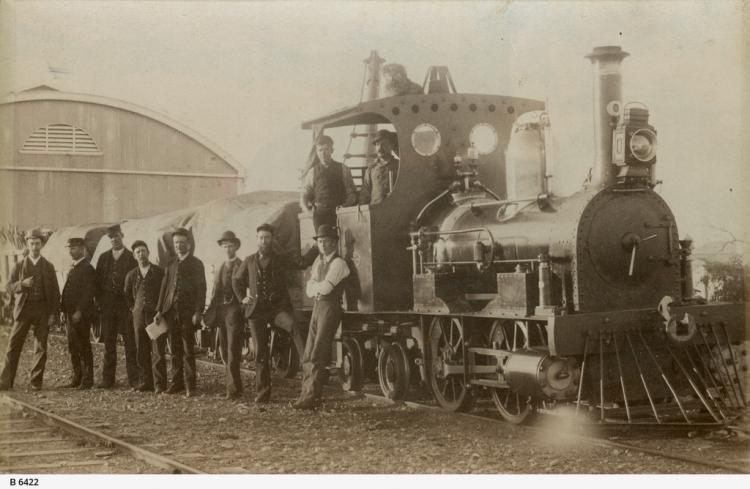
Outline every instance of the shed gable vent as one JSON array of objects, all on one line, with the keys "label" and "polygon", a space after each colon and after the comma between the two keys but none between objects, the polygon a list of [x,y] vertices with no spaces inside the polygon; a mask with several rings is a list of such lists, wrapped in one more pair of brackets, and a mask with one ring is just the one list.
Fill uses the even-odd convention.
[{"label": "shed gable vent", "polygon": [[89,134],[82,129],[71,125],[63,124],[52,124],[35,130],[24,142],[21,153],[42,154],[66,154],[89,155],[101,155],[102,153],[93,139]]}]

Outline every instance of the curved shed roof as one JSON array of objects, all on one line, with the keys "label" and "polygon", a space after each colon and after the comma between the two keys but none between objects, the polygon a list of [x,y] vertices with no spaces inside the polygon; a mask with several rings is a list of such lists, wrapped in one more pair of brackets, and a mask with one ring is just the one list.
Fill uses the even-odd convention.
[{"label": "curved shed roof", "polygon": [[37,101],[58,101],[79,102],[107,106],[134,113],[154,120],[172,128],[194,140],[215,154],[236,171],[240,176],[244,177],[245,169],[240,163],[214,143],[192,129],[168,116],[136,104],[113,98],[101,96],[60,91],[46,85],[36,87],[19,92],[12,92],[0,101],[0,105],[22,102]]}]

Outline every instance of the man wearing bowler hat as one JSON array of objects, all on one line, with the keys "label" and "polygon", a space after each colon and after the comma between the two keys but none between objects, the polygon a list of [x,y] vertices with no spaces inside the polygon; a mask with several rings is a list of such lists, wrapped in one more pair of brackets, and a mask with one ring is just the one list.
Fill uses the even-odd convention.
[{"label": "man wearing bowler hat", "polygon": [[292,311],[292,305],[286,283],[286,276],[288,268],[299,268],[274,251],[273,246],[275,228],[269,224],[262,224],[256,230],[257,235],[258,251],[248,256],[234,276],[233,283],[236,296],[242,299],[244,317],[248,320],[256,353],[255,366],[256,389],[255,402],[260,403],[269,402],[271,391],[268,325],[272,323],[291,334],[300,359],[303,355],[305,343]]},{"label": "man wearing bowler hat", "polygon": [[315,298],[303,360],[303,378],[300,398],[291,406],[296,409],[314,409],[321,395],[326,376],[326,369],[329,363],[333,339],[343,314],[341,303],[344,286],[343,280],[351,273],[346,263],[337,253],[338,237],[335,227],[325,224],[319,227],[315,237],[320,254],[312,265],[311,276],[306,286],[306,292],[309,297]]},{"label": "man wearing bowler hat", "polygon": [[209,307],[215,312],[215,325],[219,330],[219,342],[226,368],[226,399],[236,399],[240,397],[243,389],[240,374],[240,365],[241,359],[244,323],[242,317],[240,301],[234,292],[232,284],[234,275],[242,263],[236,252],[241,247],[241,242],[232,231],[225,231],[217,241],[218,245],[222,247],[226,255],[226,259],[219,268],[214,277],[213,288]]},{"label": "man wearing bowler hat", "polygon": [[336,207],[341,206],[351,206],[357,203],[357,192],[352,177],[350,169],[345,165],[332,159],[333,145],[333,139],[326,135],[320,135],[315,142],[316,160],[305,176],[302,197],[302,206],[313,213],[313,222],[316,230],[322,224],[336,225]]},{"label": "man wearing bowler hat", "polygon": [[359,195],[359,203],[372,205],[383,201],[392,191],[396,183],[399,167],[399,162],[396,158],[394,153],[396,150],[396,134],[390,131],[382,129],[378,131],[376,137],[372,140],[376,150],[377,159],[368,165],[364,175],[361,189]]},{"label": "man wearing bowler hat", "polygon": [[206,285],[203,262],[191,254],[190,232],[183,228],[177,228],[172,235],[173,245],[177,256],[171,259],[166,267],[160,290],[159,298],[154,319],[158,322],[163,316],[168,322],[168,332],[172,351],[171,368],[172,382],[166,393],[172,394],[185,391],[187,397],[193,397],[196,387],[195,330],[201,328],[202,314],[205,307]]},{"label": "man wearing bowler hat", "polygon": [[138,372],[135,341],[133,328],[124,290],[124,285],[126,274],[138,266],[133,253],[124,246],[122,229],[119,224],[107,227],[107,232],[111,245],[111,249],[101,254],[98,260],[96,268],[97,276],[97,292],[96,297],[102,328],[102,335],[105,348],[102,372],[102,380],[98,387],[106,389],[114,387],[117,361],[117,336],[122,335],[125,353],[125,365],[130,387],[134,388],[138,387]]},{"label": "man wearing bowler hat", "polygon": [[125,297],[132,315],[138,372],[138,382],[136,390],[140,392],[152,391],[156,390],[157,394],[165,391],[167,387],[167,378],[165,354],[166,346],[166,333],[155,340],[151,340],[145,328],[152,322],[154,317],[164,273],[162,268],[150,262],[148,245],[143,241],[137,240],[131,245],[138,265],[126,275],[124,287]]},{"label": "man wearing bowler hat", "polygon": [[66,321],[68,336],[68,346],[71,359],[73,375],[71,381],[64,387],[83,389],[90,389],[93,385],[93,358],[90,340],[90,331],[95,312],[96,272],[85,256],[84,238],[70,238],[67,244],[72,261],[62,293],[61,309]]},{"label": "man wearing bowler hat", "polygon": [[10,335],[5,358],[4,366],[0,375],[0,390],[8,390],[13,387],[21,352],[29,330],[33,325],[34,343],[34,363],[31,371],[30,385],[33,390],[41,390],[47,355],[47,340],[49,328],[53,323],[59,304],[60,294],[54,266],[41,255],[41,249],[44,243],[44,237],[38,228],[26,233],[25,239],[28,255],[21,261],[14,265],[7,286],[8,293],[13,295],[15,300],[13,315],[14,322]]}]

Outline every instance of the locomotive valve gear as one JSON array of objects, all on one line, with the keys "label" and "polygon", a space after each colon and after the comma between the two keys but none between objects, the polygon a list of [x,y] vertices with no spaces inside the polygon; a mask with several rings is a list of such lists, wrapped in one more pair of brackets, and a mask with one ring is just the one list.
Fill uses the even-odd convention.
[{"label": "locomotive valve gear", "polygon": [[243,391],[240,371],[244,326],[240,302],[233,288],[233,278],[242,263],[236,253],[242,243],[232,231],[225,231],[217,242],[224,250],[226,259],[221,265],[215,275],[212,294],[209,307],[216,311],[216,326],[219,330],[219,347],[222,351],[226,366],[226,392],[227,398],[239,398]]},{"label": "locomotive valve gear", "polygon": [[107,227],[107,233],[112,247],[100,256],[96,266],[97,280],[96,300],[102,326],[102,334],[105,350],[100,388],[111,388],[115,383],[117,359],[117,339],[118,335],[122,337],[125,349],[125,363],[129,383],[132,388],[138,387],[138,369],[136,355],[136,347],[133,327],[124,292],[124,284],[127,273],[136,267],[137,263],[131,251],[126,248],[123,243],[123,234],[119,225]]},{"label": "locomotive valve gear", "polygon": [[349,275],[350,271],[345,261],[339,257],[336,250],[338,239],[335,229],[328,225],[321,225],[315,237],[320,253],[313,264],[311,277],[306,286],[306,292],[309,297],[315,298],[307,341],[303,357],[303,380],[300,398],[292,405],[296,409],[313,409],[321,395],[335,333],[343,314],[341,303],[343,291],[343,280]]},{"label": "locomotive valve gear", "polygon": [[149,261],[149,251],[145,242],[136,240],[131,247],[139,265],[126,275],[124,289],[125,297],[133,319],[133,330],[135,339],[136,355],[138,371],[138,383],[135,390],[142,391],[155,391],[159,393],[165,391],[167,387],[167,374],[165,357],[167,335],[163,335],[152,341],[147,333],[146,328],[153,320],[159,297],[160,288],[164,275],[163,269]]},{"label": "locomotive valve gear", "polygon": [[40,254],[44,239],[43,235],[36,229],[26,235],[27,256],[15,265],[11,272],[7,286],[8,293],[14,295],[13,324],[10,334],[3,368],[0,374],[0,390],[8,390],[13,387],[22,348],[29,330],[33,327],[34,343],[34,359],[29,382],[34,390],[39,390],[42,386],[47,354],[47,339],[49,328],[54,323],[55,313],[59,305],[60,293],[53,265]]}]

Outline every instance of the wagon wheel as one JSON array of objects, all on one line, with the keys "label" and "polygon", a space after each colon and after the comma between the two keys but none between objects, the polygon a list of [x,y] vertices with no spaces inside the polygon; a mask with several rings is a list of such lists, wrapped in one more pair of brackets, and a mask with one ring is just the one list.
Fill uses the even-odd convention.
[{"label": "wagon wheel", "polygon": [[291,337],[286,331],[278,328],[271,328],[270,349],[270,357],[271,369],[277,374],[285,378],[294,378],[298,369],[298,356]]},{"label": "wagon wheel", "polygon": [[361,389],[363,373],[362,370],[363,360],[360,345],[355,338],[344,338],[342,342],[342,364],[339,373],[340,380],[344,391],[356,391]]},{"label": "wagon wheel", "polygon": [[395,342],[381,350],[378,360],[378,374],[381,390],[388,399],[399,400],[404,399],[408,390],[410,375],[409,360],[405,348],[400,344]]},{"label": "wagon wheel", "polygon": [[[490,334],[489,341],[492,348],[511,352],[521,350],[529,347],[529,338],[527,325],[521,321],[507,321],[497,320],[493,324]],[[494,402],[503,419],[512,424],[520,424],[531,419],[534,413],[534,407],[522,396],[508,388],[492,388],[491,393]]]},{"label": "wagon wheel", "polygon": [[434,395],[439,404],[445,409],[451,411],[469,411],[473,404],[473,397],[466,385],[462,368],[460,372],[446,373],[446,367],[462,367],[464,363],[463,355],[465,336],[464,328],[459,318],[435,317],[431,323],[429,332],[430,356],[431,361],[429,372],[430,384]]}]

